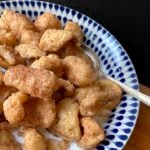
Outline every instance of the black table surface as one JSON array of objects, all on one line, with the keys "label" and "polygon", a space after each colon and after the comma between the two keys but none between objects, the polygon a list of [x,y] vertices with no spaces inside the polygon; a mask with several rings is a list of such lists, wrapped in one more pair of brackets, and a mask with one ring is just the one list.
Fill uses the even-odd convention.
[{"label": "black table surface", "polygon": [[118,39],[125,49],[129,55],[135,67],[140,82],[145,84],[146,85],[150,86],[150,31],[150,0],[47,0],[47,1],[56,3],[64,5],[75,9],[89,16],[100,23],[101,24],[105,27]]},{"label": "black table surface", "polygon": [[109,30],[121,43],[129,55],[132,60],[138,75],[140,82],[145,84],[146,85],[150,86],[150,0],[50,0],[48,1],[64,5],[75,9],[89,16],[100,23],[101,24]]}]

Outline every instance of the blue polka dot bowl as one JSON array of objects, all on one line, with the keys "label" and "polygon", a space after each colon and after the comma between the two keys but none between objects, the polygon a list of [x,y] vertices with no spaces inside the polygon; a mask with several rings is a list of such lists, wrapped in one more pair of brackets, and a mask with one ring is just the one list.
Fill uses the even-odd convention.
[{"label": "blue polka dot bowl", "polygon": [[[0,13],[5,9],[9,9],[17,11],[29,17],[33,20],[39,15],[45,12],[51,12],[57,15],[60,20],[61,20],[62,24],[66,24],[67,20],[72,20],[79,23],[85,35],[84,40],[85,44],[92,48],[96,53],[98,55],[101,62],[103,71],[114,78],[128,85],[133,88],[138,90],[139,85],[136,73],[132,63],[129,57],[126,52],[122,46],[114,36],[105,28],[97,22],[85,15],[77,11],[67,7],[60,5],[42,1],[26,0],[10,0],[12,1],[6,0],[8,1],[0,1]],[[129,138],[133,130],[138,116],[139,108],[139,101],[136,99],[124,93],[123,94],[121,102],[116,109],[113,110],[108,122],[104,124],[104,126],[106,133],[106,138],[102,143],[97,146],[97,150],[119,150],[123,149]],[[71,145],[71,150],[75,150],[79,149]]]}]

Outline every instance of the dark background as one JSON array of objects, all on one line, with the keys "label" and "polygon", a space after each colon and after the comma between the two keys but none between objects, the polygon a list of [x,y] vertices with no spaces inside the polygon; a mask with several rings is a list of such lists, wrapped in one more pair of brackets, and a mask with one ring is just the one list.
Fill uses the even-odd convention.
[{"label": "dark background", "polygon": [[89,16],[100,23],[105,27],[119,40],[130,56],[133,62],[137,72],[140,82],[146,84],[144,85],[150,86],[150,0],[48,0],[51,2],[62,4],[75,9]]}]

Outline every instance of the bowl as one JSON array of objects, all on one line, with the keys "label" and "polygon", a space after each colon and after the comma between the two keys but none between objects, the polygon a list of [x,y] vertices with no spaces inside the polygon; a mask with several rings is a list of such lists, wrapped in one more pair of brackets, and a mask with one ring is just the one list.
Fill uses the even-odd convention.
[{"label": "bowl", "polygon": [[[61,21],[64,25],[68,20],[72,20],[75,22],[79,23],[85,35],[84,39],[84,43],[95,51],[99,58],[101,62],[103,71],[114,78],[120,81],[137,90],[139,89],[139,85],[136,73],[133,65],[128,55],[122,46],[114,36],[105,28],[101,24],[97,22],[85,15],[73,9],[60,5],[52,3],[42,1],[28,0],[10,0],[5,1],[0,1],[0,14],[5,9],[10,9],[21,13],[27,16],[33,20],[39,15],[45,12],[51,12],[55,14]],[[135,126],[138,115],[139,109],[139,101],[125,93],[123,93],[121,103],[117,107],[117,108],[113,110],[108,122],[104,124],[104,128],[106,133],[106,137],[104,141],[97,146],[97,150],[122,150],[129,138]],[[71,150],[78,150],[73,145]]]}]

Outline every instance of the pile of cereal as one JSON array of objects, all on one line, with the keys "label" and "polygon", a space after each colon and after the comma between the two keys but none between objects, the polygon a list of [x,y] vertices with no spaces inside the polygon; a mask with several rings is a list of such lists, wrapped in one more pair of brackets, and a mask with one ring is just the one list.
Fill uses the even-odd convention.
[{"label": "pile of cereal", "polygon": [[[107,118],[110,114],[112,109],[115,108],[120,101],[122,92],[118,85],[106,79],[101,79],[95,69],[94,69],[92,60],[84,52],[81,47],[83,40],[83,34],[79,25],[76,22],[68,21],[63,28],[61,23],[57,17],[51,13],[45,13],[40,16],[33,22],[23,15],[9,10],[4,10],[0,20],[0,66],[8,70],[4,73],[0,71],[0,139],[0,149],[19,150],[67,150],[71,141],[76,141],[79,146],[85,149],[95,148],[105,137],[103,128],[95,118]],[[38,129],[44,129],[56,136],[60,136],[62,140],[58,141],[54,139],[47,139]],[[12,135],[11,131],[17,128],[19,132],[24,138],[23,144],[18,143]]]}]

